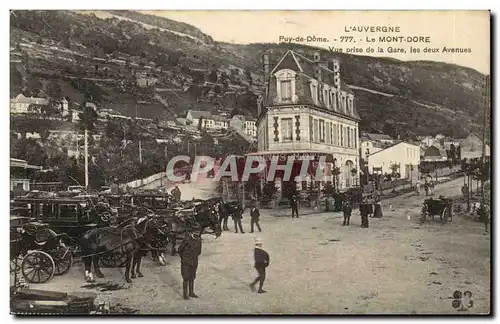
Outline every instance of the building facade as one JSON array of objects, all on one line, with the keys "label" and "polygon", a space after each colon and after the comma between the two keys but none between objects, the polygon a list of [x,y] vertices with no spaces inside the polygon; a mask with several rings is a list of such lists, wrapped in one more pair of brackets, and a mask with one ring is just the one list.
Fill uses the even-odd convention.
[{"label": "building facade", "polygon": [[361,159],[366,161],[368,156],[381,150],[385,147],[379,143],[362,137],[360,140],[360,157]]},{"label": "building facade", "polygon": [[20,94],[14,98],[10,100],[10,112],[14,114],[24,114],[30,113],[32,112],[28,109],[31,105],[36,106],[47,106],[48,104],[48,100],[44,98],[25,97],[23,94]]},{"label": "building facade", "polygon": [[200,120],[204,118],[208,118],[211,117],[211,113],[206,111],[201,111],[189,110],[186,115],[186,118],[184,118],[190,122],[190,123],[196,127],[199,127],[200,125]]},{"label": "building facade", "polygon": [[397,171],[401,176],[401,178],[416,180],[418,179],[418,167],[420,163],[420,147],[410,143],[400,142],[370,155],[367,157],[368,163],[368,171],[371,173],[377,173],[373,170],[380,170],[382,174],[392,174],[394,166],[397,166]]},{"label": "building facade", "polygon": [[[345,87],[341,81],[340,64],[338,60],[322,61],[318,50],[311,58],[289,50],[275,65],[271,66],[269,55],[265,54],[263,58],[265,90],[259,105],[259,116],[257,121],[258,155],[269,156],[292,156],[296,159],[302,155],[309,156],[309,160],[318,161],[321,156],[327,156],[327,176],[340,190],[356,185],[359,178],[359,148],[358,123],[360,119],[354,104],[354,95],[351,90]],[[334,179],[330,171],[335,167],[341,173]]]},{"label": "building facade", "polygon": [[[470,160],[474,159],[478,159],[482,157],[483,145],[483,141],[481,137],[474,133],[472,133],[460,142],[460,158],[463,159]],[[485,143],[485,156],[488,157],[490,156],[490,146]]]},{"label": "building facade", "polygon": [[208,117],[203,117],[199,119],[201,124],[200,128],[204,130],[215,130],[228,129],[230,124],[230,120],[224,116],[212,115]]},{"label": "building facade", "polygon": [[441,147],[437,145],[433,145],[425,149],[424,154],[422,160],[425,162],[437,162],[446,161],[447,159],[447,155],[446,150],[445,150]]},{"label": "building facade", "polygon": [[257,132],[256,119],[252,117],[245,117],[244,130],[246,134],[250,136],[255,137],[257,136]]},{"label": "building facade", "polygon": [[43,169],[39,166],[29,165],[27,161],[24,160],[11,158],[10,161],[10,190],[15,193],[17,193],[30,190],[30,178],[34,171]]}]

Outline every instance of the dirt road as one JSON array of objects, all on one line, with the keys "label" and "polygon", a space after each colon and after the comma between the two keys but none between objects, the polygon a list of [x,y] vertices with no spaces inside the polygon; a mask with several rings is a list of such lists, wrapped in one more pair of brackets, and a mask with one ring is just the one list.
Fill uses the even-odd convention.
[{"label": "dirt road", "polygon": [[[101,284],[109,280],[120,285],[122,289],[100,293],[100,298],[107,299],[113,304],[119,303],[145,314],[201,313],[207,314],[258,313],[387,314],[465,314],[489,313],[490,307],[490,235],[483,235],[483,225],[462,217],[455,217],[452,224],[441,225],[438,221],[420,226],[418,222],[420,205],[424,197],[408,194],[383,202],[384,218],[370,220],[370,229],[360,228],[359,212],[354,213],[349,227],[343,227],[341,213],[324,213],[304,216],[294,220],[287,216],[272,216],[269,211],[262,210],[261,221],[264,233],[258,233],[272,259],[265,284],[266,294],[257,294],[250,291],[248,285],[256,276],[251,260],[255,236],[249,233],[249,215],[244,216],[245,235],[226,231],[217,241],[212,237],[205,237],[196,284],[198,299],[185,301],[182,297],[179,257],[169,257],[167,266],[161,267],[146,259],[143,272],[146,277],[134,280],[132,285],[123,284],[122,269],[102,269],[108,279],[98,279]],[[62,291],[85,290],[82,267],[77,265],[66,276],[54,278],[46,284],[31,286]],[[452,294],[456,290],[472,292],[473,307],[461,312],[452,307]],[[450,196],[459,194],[462,179],[436,186],[436,194]]]}]

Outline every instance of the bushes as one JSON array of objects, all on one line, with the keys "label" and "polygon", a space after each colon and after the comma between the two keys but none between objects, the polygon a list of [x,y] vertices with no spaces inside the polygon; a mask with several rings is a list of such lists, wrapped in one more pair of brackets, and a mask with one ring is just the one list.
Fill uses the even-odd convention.
[{"label": "bushes", "polygon": [[271,202],[272,200],[277,198],[277,195],[276,195],[278,188],[276,187],[274,182],[267,182],[263,187],[262,194],[260,198],[260,202],[267,204]]}]

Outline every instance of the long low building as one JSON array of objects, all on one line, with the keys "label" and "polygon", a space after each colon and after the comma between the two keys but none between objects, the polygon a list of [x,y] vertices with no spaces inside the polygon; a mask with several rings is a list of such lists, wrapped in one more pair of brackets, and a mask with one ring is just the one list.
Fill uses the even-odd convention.
[{"label": "long low building", "polygon": [[10,161],[10,190],[14,192],[29,191],[30,189],[30,178],[33,172],[37,170],[42,170],[42,167],[40,166],[29,165],[28,162],[24,160],[11,158]]}]

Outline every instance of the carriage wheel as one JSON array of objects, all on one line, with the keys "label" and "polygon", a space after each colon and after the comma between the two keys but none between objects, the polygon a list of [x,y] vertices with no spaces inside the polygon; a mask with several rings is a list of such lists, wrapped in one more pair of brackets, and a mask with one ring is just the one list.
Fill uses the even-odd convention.
[{"label": "carriage wheel", "polygon": [[106,253],[99,258],[101,262],[102,266],[110,268],[119,267],[123,267],[128,257],[124,254],[118,253]]},{"label": "carriage wheel", "polygon": [[30,251],[23,259],[21,266],[21,268],[24,278],[28,281],[32,283],[42,283],[46,282],[51,279],[55,272],[55,265],[54,261],[50,255],[42,251]]},{"label": "carriage wheel", "polygon": [[53,256],[54,261],[55,265],[55,271],[54,275],[62,275],[67,273],[71,267],[72,265],[73,260],[73,256],[71,252],[70,253],[69,248],[65,249],[59,249],[52,254]]}]

